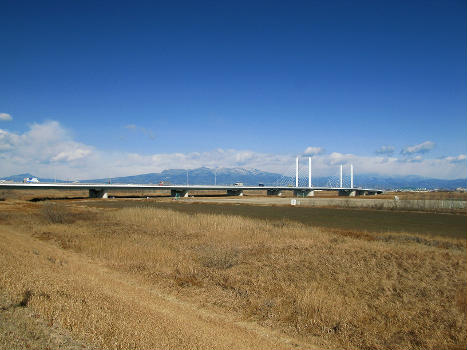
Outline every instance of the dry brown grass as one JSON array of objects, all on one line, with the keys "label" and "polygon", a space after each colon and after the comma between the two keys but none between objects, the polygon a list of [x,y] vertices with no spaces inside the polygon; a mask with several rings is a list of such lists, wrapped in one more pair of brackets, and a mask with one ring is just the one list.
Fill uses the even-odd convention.
[{"label": "dry brown grass", "polygon": [[5,293],[0,292],[0,349],[54,349],[79,350],[88,349],[82,344],[80,344],[73,340],[68,333],[56,328],[51,328],[42,320],[38,314],[33,312],[27,307],[28,301],[31,295],[25,292],[22,297],[18,302],[12,301]]},{"label": "dry brown grass", "polygon": [[41,213],[46,222],[52,224],[63,224],[72,223],[73,220],[68,210],[64,205],[60,205],[56,203],[52,202],[45,202],[42,206]]},{"label": "dry brown grass", "polygon": [[[386,192],[380,195],[377,195],[376,198],[387,199],[393,199],[395,195],[399,197],[399,199],[404,200],[460,200],[467,201],[467,192],[447,191],[420,192],[412,191],[408,191],[406,192]],[[370,196],[363,196],[359,198],[374,198],[376,197]]]},{"label": "dry brown grass", "polygon": [[[87,220],[85,215],[75,216],[71,225],[70,210],[59,213],[60,220],[51,219],[48,211],[60,208],[51,206],[17,223],[14,217],[8,216],[9,223],[23,226],[24,231],[43,241],[86,256],[93,261],[197,305],[204,305],[226,311],[298,339],[307,340],[322,339],[322,343],[332,347],[386,349],[432,349],[467,346],[467,327],[466,312],[466,241],[440,237],[430,238],[409,234],[379,234],[341,230],[324,231],[289,222],[268,222],[241,217],[203,214],[190,215],[169,210],[144,207],[102,211]],[[91,326],[80,318],[92,318],[93,309],[87,308],[84,315],[79,303],[65,310],[71,323],[86,328],[82,333],[92,333]],[[59,311],[50,310],[46,300],[32,297],[43,313],[52,314]],[[110,344],[112,334],[104,335],[100,345]],[[129,325],[139,320],[126,320]]]}]

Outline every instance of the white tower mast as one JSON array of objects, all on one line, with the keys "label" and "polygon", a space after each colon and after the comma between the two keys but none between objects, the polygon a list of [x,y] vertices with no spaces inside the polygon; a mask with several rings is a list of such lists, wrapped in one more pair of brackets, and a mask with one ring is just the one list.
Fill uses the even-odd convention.
[{"label": "white tower mast", "polygon": [[350,165],[351,169],[351,183],[350,187],[353,188],[354,186],[354,175],[353,168],[353,164]]},{"label": "white tower mast", "polygon": [[310,188],[312,187],[311,176],[311,157],[309,157],[308,160],[308,187]]},{"label": "white tower mast", "polygon": [[343,166],[341,163],[340,168],[340,188],[344,187],[343,186]]},{"label": "white tower mast", "polygon": [[296,160],[296,182],[295,180],[296,184],[295,187],[298,187],[299,179],[299,158],[297,155]]}]

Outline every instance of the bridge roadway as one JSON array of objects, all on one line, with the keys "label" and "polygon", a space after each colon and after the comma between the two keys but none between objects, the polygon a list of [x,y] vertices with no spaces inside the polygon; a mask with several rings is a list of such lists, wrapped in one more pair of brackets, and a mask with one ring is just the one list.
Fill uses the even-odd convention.
[{"label": "bridge roadway", "polygon": [[189,191],[202,191],[209,190],[226,191],[227,195],[238,196],[242,196],[244,191],[256,190],[267,191],[267,195],[272,195],[281,196],[283,191],[293,191],[294,196],[299,197],[314,196],[314,191],[337,191],[340,196],[374,195],[382,193],[382,190],[365,188],[318,187],[300,187],[278,186],[236,186],[232,185],[228,186],[220,185],[166,185],[144,184],[109,184],[87,183],[0,183],[0,190],[12,189],[19,190],[88,190],[90,198],[107,198],[109,190],[121,190],[125,191],[136,190],[170,190],[172,196],[177,197],[188,197]]}]

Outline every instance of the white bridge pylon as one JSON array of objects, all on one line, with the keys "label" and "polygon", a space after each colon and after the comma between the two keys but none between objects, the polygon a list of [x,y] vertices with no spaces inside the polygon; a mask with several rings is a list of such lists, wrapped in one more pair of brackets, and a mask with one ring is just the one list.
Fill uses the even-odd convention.
[{"label": "white bridge pylon", "polygon": [[[311,173],[312,175],[312,161],[311,157],[308,157],[308,187],[311,188],[312,186]],[[296,162],[295,181],[295,187],[299,187],[299,156],[297,156],[296,158]]]},{"label": "white bridge pylon", "polygon": [[[308,188],[312,188],[312,157],[308,157]],[[295,178],[295,187],[299,187],[299,162],[300,156],[296,156]],[[354,169],[353,164],[350,164],[350,188],[354,188]],[[339,188],[343,188],[343,166],[341,163],[340,167],[339,186]]]}]

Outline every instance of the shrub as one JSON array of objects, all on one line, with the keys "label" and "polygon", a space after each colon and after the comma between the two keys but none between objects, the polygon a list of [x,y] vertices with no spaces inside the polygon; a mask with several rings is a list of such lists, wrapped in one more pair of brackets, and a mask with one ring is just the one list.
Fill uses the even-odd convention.
[{"label": "shrub", "polygon": [[68,210],[63,204],[59,204],[52,202],[45,202],[42,206],[41,213],[43,217],[48,223],[57,224],[64,224],[74,222],[71,214]]}]

